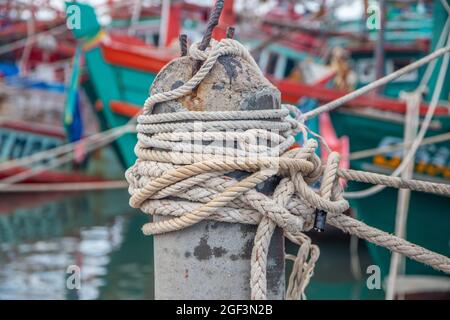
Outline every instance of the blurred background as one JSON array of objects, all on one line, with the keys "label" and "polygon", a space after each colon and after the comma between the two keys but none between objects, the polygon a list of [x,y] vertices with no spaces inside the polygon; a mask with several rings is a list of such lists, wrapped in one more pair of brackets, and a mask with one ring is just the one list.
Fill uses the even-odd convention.
[{"label": "blurred background", "polygon": [[[150,218],[127,204],[129,199],[124,173],[136,160],[133,149],[137,139],[130,122],[139,111],[159,70],[172,59],[180,56],[190,44],[202,38],[214,1],[200,0],[89,0],[69,2],[58,0],[2,0],[0,4],[0,299],[154,299],[153,238],[142,236],[141,227]],[[235,37],[247,47],[266,76],[280,89],[283,102],[295,104],[301,112],[306,112],[412,63],[436,49],[449,44],[448,0],[266,0],[225,0],[225,7],[213,38]],[[389,174],[402,163],[409,149],[398,144],[420,138],[420,147],[414,152],[404,173],[408,177],[448,183],[450,177],[449,110],[450,74],[447,69],[448,60],[438,59],[435,63],[419,68],[331,113],[308,121],[309,128],[323,136],[331,149],[341,153],[344,167]],[[449,198],[414,192],[399,197],[398,191],[387,189],[380,192],[352,198],[349,214],[383,230],[405,236],[411,241],[448,256],[450,252]],[[380,267],[384,280],[392,268],[391,256],[386,250],[349,237],[330,227],[322,234],[309,234],[322,251],[306,295],[310,299],[384,299],[386,291],[367,289],[367,267],[374,264]],[[395,298],[449,298],[450,277],[412,261],[401,259],[396,269]],[[73,264],[81,269],[81,288],[68,288],[67,281],[72,274],[68,269]],[[370,186],[359,183],[348,183],[347,191],[362,191]],[[419,93],[420,102],[414,114],[411,93]],[[179,41],[179,34],[187,35],[187,47]],[[292,253],[297,249],[289,243],[286,250]],[[424,119],[428,112],[433,119],[427,124]],[[418,133],[425,121],[422,138]],[[396,224],[399,216],[408,218]],[[321,150],[320,157],[326,157],[326,150]],[[399,209],[400,200],[408,204]]]}]

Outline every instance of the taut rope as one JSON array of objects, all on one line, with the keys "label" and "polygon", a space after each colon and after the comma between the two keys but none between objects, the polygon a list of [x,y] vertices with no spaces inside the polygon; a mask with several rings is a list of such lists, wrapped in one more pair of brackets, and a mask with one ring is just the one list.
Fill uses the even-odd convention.
[{"label": "taut rope", "polygon": [[[302,232],[313,228],[316,209],[328,212],[328,223],[357,236],[450,274],[450,259],[370,226],[343,214],[350,206],[344,198],[338,177],[388,186],[449,195],[450,185],[408,180],[360,171],[339,169],[339,154],[331,152],[325,165],[315,153],[317,142],[311,138],[300,148],[290,149],[294,143],[293,134],[307,131],[302,123],[290,117],[288,109],[281,110],[209,112],[188,112],[157,114],[145,114],[138,117],[138,142],[135,149],[138,160],[126,173],[131,198],[130,205],[150,214],[172,216],[168,220],[144,224],[143,231],[147,235],[164,233],[184,229],[206,219],[258,225],[251,258],[251,273],[250,282],[252,299],[265,299],[267,295],[266,274],[268,248],[275,226],[282,228],[286,237],[300,245],[286,294],[289,299],[304,297],[303,291],[310,279],[319,251]],[[230,39],[224,39],[219,42],[214,41],[209,51],[203,52],[195,45],[190,48],[190,55],[205,62],[193,78],[180,87],[171,91],[153,95],[144,103],[147,113],[157,103],[176,99],[190,93],[210,71],[219,56],[224,55],[240,55],[256,68],[256,64],[245,48],[239,43]],[[282,178],[271,196],[264,195],[254,189],[275,174]],[[226,174],[237,170],[249,172],[249,176],[239,182]],[[315,190],[312,186],[317,181],[321,182],[320,191]]]}]

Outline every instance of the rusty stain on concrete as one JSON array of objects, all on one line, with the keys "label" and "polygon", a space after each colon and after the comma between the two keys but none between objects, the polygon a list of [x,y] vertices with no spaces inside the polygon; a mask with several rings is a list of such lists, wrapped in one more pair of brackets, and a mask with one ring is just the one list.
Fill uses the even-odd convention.
[{"label": "rusty stain on concrete", "polygon": [[215,221],[213,221],[211,225],[211,229],[217,229],[219,226],[219,222]]},{"label": "rusty stain on concrete", "polygon": [[243,259],[249,259],[251,258],[252,248],[253,250],[254,240],[252,239],[248,239],[245,243],[242,249],[240,257]]},{"label": "rusty stain on concrete", "polygon": [[210,246],[208,245],[207,240],[208,236],[206,235],[204,235],[200,240],[198,245],[194,248],[194,256],[199,260],[207,260],[211,258],[212,254],[212,250]]},{"label": "rusty stain on concrete", "polygon": [[230,259],[233,261],[235,261],[239,259],[239,256],[235,254],[231,254],[233,255],[230,255]]}]

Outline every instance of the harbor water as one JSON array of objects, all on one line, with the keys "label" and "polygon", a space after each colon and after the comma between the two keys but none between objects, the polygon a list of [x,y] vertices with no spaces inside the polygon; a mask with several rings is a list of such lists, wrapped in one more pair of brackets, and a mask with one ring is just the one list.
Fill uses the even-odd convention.
[{"label": "harbor water", "polygon": [[[107,191],[71,194],[70,193],[1,195],[0,222],[0,300],[11,299],[154,299],[153,247],[152,238],[144,236],[141,232],[141,227],[149,218],[137,210],[131,209],[128,204],[128,194],[126,190]],[[348,237],[339,232],[330,229],[321,234],[311,234],[314,242],[320,246],[321,255],[314,272],[311,282],[306,291],[307,299],[384,299],[384,290],[368,290],[366,283],[368,276],[366,270],[371,261],[364,243],[360,241],[358,252],[360,277],[352,265],[358,264],[355,255],[352,262]]]}]

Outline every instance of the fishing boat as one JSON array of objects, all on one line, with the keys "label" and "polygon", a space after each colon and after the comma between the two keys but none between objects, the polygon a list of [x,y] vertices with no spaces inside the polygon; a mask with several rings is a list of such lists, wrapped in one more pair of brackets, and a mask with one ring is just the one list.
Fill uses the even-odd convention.
[{"label": "fishing boat", "polygon": [[[25,3],[10,1],[5,1],[0,4],[0,60],[3,64],[16,64],[19,68],[20,74],[24,75],[37,68],[42,64],[61,62],[72,57],[74,53],[74,42],[65,25],[65,15],[64,11],[56,8],[48,1],[39,4],[31,2]],[[45,12],[44,16],[41,12]]]},{"label": "fishing boat", "polygon": [[[14,161],[50,151],[62,146],[68,142],[68,132],[62,122],[66,97],[66,90],[64,84],[48,82],[27,77],[17,77],[11,76],[5,78],[0,89],[2,97],[0,104],[0,160],[10,165],[0,171],[0,178],[3,183],[69,183],[101,181],[107,179],[117,178],[122,170],[119,169],[115,171],[113,165],[110,170],[102,169],[101,163],[107,159],[113,164],[115,155],[111,151],[104,150],[95,154],[90,160],[82,143],[73,153],[72,158],[59,165],[60,159],[58,155],[50,156],[34,165],[38,166],[31,170],[28,166],[20,164],[13,165]],[[78,118],[80,122],[69,128],[75,140],[82,138],[83,134],[90,135],[98,131],[97,122],[90,120],[89,109],[86,107],[86,112],[82,111],[84,120]],[[82,95],[83,103],[87,105],[87,99]]]},{"label": "fishing boat", "polygon": [[[120,33],[106,32],[101,27],[97,19],[94,9],[89,5],[78,3],[68,3],[67,6],[78,6],[83,17],[80,29],[74,29],[73,33],[76,39],[83,43],[83,50],[88,76],[82,84],[91,102],[95,107],[95,111],[100,123],[102,130],[110,129],[126,124],[131,118],[137,114],[148,95],[148,89],[159,71],[168,61],[175,57],[175,52],[167,48],[159,48],[147,44],[139,38]],[[131,146],[137,142],[134,134],[125,134],[117,139],[113,144],[124,168],[130,166],[136,159]]]},{"label": "fishing boat", "polygon": [[136,37],[153,46],[158,46],[169,47],[178,45],[178,36],[182,30],[187,33],[190,39],[200,40],[202,30],[206,24],[210,9],[210,7],[199,4],[182,1],[165,1],[165,5],[153,4],[147,5],[137,2],[133,5],[125,3],[117,3],[110,7],[109,15],[112,21],[105,27],[116,34],[130,35]]},{"label": "fishing boat", "polygon": [[[115,154],[106,148],[89,156],[86,144],[80,142],[74,150],[61,156],[52,152],[68,143],[74,143],[83,138],[98,132],[98,126],[84,93],[68,89],[66,82],[71,76],[71,64],[75,51],[74,40],[65,24],[64,11],[53,8],[48,3],[39,8],[32,4],[15,5],[10,2],[0,7],[5,13],[0,20],[0,163],[0,178],[2,186],[0,190],[5,190],[6,186],[15,183],[37,184],[58,183],[84,183],[97,182],[120,177],[122,169],[119,165],[105,169],[104,162],[117,163]],[[35,162],[32,169],[22,160],[41,154],[47,154],[42,161]],[[40,21],[36,16],[39,10],[48,10],[54,13],[54,18]],[[68,102],[67,95],[69,91],[74,94],[70,108],[66,106]],[[31,12],[32,18],[27,21],[21,11]],[[72,155],[70,159],[63,160],[63,158]]]}]

